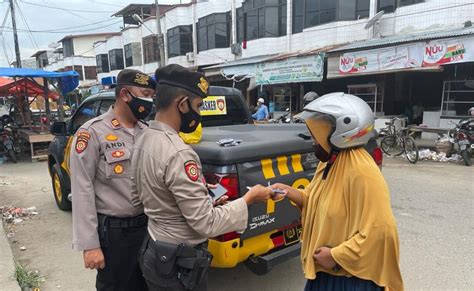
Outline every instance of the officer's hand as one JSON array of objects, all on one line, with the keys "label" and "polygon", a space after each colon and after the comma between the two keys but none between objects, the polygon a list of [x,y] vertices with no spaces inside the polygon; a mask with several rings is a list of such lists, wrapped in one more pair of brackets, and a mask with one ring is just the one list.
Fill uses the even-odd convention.
[{"label": "officer's hand", "polygon": [[261,185],[257,185],[253,187],[252,187],[243,197],[247,204],[248,205],[254,204],[255,203],[262,202],[266,201],[271,198],[273,194],[272,190],[268,187],[265,187]]},{"label": "officer's hand", "polygon": [[228,196],[226,195],[221,196],[220,198],[213,202],[213,206],[215,206],[224,205],[228,203]]},{"label": "officer's hand", "polygon": [[95,249],[87,250],[86,249],[83,253],[84,262],[85,268],[94,269],[104,269],[105,265],[105,261],[103,253],[100,247]]}]

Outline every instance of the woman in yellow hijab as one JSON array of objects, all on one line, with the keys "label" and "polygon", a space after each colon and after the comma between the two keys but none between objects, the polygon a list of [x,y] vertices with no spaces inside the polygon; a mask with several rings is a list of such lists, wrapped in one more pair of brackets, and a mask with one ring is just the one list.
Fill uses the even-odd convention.
[{"label": "woman in yellow hijab", "polygon": [[[403,284],[399,267],[399,245],[397,227],[391,210],[389,190],[382,174],[370,155],[363,148],[373,134],[373,114],[367,103],[355,96],[342,93],[333,93],[321,97],[306,106],[302,116],[315,142],[315,152],[320,161],[313,180],[305,190],[299,190],[283,184],[274,184],[272,188],[284,190],[286,196],[302,210],[302,222],[303,226],[301,260],[307,283],[304,291],[323,290],[403,290]],[[273,199],[283,198],[278,196]]]}]

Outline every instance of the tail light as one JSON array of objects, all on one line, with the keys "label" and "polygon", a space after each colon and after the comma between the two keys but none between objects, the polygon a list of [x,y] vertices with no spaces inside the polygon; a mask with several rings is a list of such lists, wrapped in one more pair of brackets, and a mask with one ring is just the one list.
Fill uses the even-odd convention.
[{"label": "tail light", "polygon": [[462,132],[458,132],[457,137],[458,140],[463,140],[467,139],[467,136]]},{"label": "tail light", "polygon": [[373,150],[372,155],[372,156],[375,162],[378,166],[381,166],[383,162],[383,155],[382,150],[378,147],[377,147]]},{"label": "tail light", "polygon": [[238,178],[237,174],[221,174],[209,173],[205,173],[204,175],[207,183],[212,184],[216,184],[218,183],[222,185],[227,191],[226,195],[229,197],[229,200],[233,200],[238,199],[240,195]]},{"label": "tail light", "polygon": [[[225,174],[207,173],[203,173],[207,183],[212,184],[216,184],[218,183],[224,187],[227,191],[226,195],[229,197],[229,200],[233,200],[238,199],[240,195],[238,178],[237,174]],[[214,238],[216,240],[222,242],[230,241],[238,238],[241,236],[236,232],[231,232],[219,236]]]}]

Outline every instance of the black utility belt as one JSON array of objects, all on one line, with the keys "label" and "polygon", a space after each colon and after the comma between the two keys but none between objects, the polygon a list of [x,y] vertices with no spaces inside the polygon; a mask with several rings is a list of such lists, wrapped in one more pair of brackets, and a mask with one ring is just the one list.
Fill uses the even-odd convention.
[{"label": "black utility belt", "polygon": [[146,215],[144,214],[138,216],[122,218],[109,216],[98,213],[98,217],[100,222],[104,225],[109,228],[131,228],[142,227],[147,225],[148,219]]},{"label": "black utility belt", "polygon": [[169,276],[175,273],[183,285],[188,290],[193,290],[205,279],[211,264],[212,259],[212,255],[207,249],[207,242],[198,245],[193,247],[183,244],[177,245],[159,241],[154,241],[150,238],[149,243],[149,247],[152,245],[155,251],[158,269],[161,276]]}]

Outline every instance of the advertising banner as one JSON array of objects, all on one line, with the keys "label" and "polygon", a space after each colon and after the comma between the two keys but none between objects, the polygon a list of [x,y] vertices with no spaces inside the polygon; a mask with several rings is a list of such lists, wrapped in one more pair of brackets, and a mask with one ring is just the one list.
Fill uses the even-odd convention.
[{"label": "advertising banner", "polygon": [[412,68],[421,67],[423,58],[422,51],[422,47],[418,44],[415,45],[386,48],[367,51],[363,51],[345,54],[339,57],[339,74],[344,75],[362,73],[367,73],[407,68]]},{"label": "advertising banner", "polygon": [[203,100],[203,104],[200,109],[201,111],[201,115],[204,116],[227,115],[226,101],[224,96],[209,96]]},{"label": "advertising banner", "polygon": [[425,45],[424,51],[423,66],[425,67],[442,65],[458,63],[465,62],[474,62],[474,38],[470,38],[462,38],[433,41]]},{"label": "advertising banner", "polygon": [[256,84],[258,85],[294,83],[301,82],[322,82],[324,66],[324,54],[317,54],[315,55],[300,57],[295,57],[280,61],[266,62],[256,64]]}]

